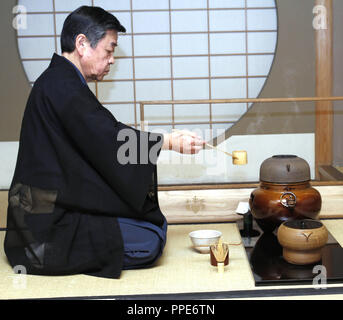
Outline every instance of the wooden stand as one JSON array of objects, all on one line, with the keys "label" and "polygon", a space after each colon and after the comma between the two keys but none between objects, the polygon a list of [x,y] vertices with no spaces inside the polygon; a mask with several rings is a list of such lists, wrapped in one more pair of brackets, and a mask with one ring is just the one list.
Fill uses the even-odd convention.
[{"label": "wooden stand", "polygon": [[[320,14],[326,19],[326,23],[319,26],[315,30],[316,62],[316,96],[319,97],[332,95],[333,80],[333,65],[332,22],[332,0],[316,0],[314,5],[326,8]],[[316,101],[316,115],[315,138],[315,152],[316,164],[315,175],[317,180],[327,179],[326,171],[325,167],[321,168],[323,166],[329,166],[329,171],[333,171],[331,167],[333,158],[332,142],[333,130],[333,107],[331,101]]]}]

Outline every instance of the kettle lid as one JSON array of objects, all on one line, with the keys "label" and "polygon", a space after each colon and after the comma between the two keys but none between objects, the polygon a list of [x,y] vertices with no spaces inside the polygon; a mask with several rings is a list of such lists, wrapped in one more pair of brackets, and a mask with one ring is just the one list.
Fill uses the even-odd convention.
[{"label": "kettle lid", "polygon": [[279,183],[292,183],[308,181],[310,180],[310,169],[309,165],[307,161],[295,155],[275,155],[263,161],[260,168],[260,181],[266,182]]}]

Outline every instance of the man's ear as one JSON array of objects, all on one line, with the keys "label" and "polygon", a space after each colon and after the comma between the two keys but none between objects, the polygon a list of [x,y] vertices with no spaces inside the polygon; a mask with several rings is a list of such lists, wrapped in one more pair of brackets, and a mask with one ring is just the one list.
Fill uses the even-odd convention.
[{"label": "man's ear", "polygon": [[75,48],[78,52],[80,56],[83,56],[88,44],[88,40],[86,36],[84,34],[80,34],[76,37],[75,42]]}]

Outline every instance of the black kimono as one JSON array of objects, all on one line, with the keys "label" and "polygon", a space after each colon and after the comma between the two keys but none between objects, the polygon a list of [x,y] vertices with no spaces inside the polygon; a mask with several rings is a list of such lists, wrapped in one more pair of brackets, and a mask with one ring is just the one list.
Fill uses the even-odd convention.
[{"label": "black kimono", "polygon": [[[132,218],[150,222],[161,227],[165,219],[159,208],[157,196],[156,162],[163,143],[163,135],[139,131],[118,122],[110,112],[102,106],[87,85],[83,84],[73,65],[63,57],[55,54],[48,68],[35,82],[28,100],[23,119],[16,167],[9,193],[9,201],[7,221],[7,229],[4,246],[9,261],[12,266],[23,265],[29,274],[59,275],[81,273],[118,279],[122,270],[123,256],[123,241],[117,217]],[[134,142],[134,150],[130,148]]]}]

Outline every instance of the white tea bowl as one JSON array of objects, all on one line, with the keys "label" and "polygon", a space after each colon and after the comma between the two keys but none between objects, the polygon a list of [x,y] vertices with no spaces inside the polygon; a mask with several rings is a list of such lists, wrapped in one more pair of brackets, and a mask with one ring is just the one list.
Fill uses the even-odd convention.
[{"label": "white tea bowl", "polygon": [[189,236],[192,242],[194,249],[201,253],[209,253],[210,251],[210,245],[218,243],[219,240],[222,235],[223,234],[219,231],[215,230],[197,230],[189,233]]}]

